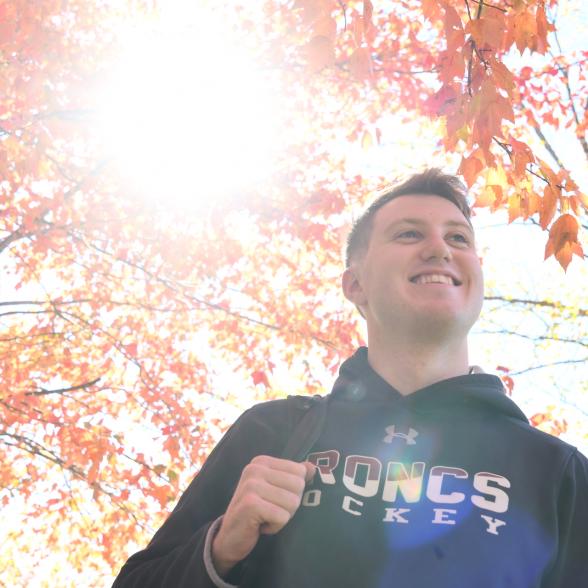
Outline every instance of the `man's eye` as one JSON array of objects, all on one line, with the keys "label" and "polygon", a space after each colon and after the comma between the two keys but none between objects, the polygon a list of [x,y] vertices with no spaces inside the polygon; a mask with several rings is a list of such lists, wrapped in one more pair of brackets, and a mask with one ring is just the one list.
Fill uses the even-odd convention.
[{"label": "man's eye", "polygon": [[418,231],[414,230],[405,230],[407,231],[403,231],[397,235],[397,238],[417,238],[420,236],[419,235]]},{"label": "man's eye", "polygon": [[467,244],[471,243],[468,237],[462,234],[457,233],[450,236],[451,239],[458,242],[466,244]]}]

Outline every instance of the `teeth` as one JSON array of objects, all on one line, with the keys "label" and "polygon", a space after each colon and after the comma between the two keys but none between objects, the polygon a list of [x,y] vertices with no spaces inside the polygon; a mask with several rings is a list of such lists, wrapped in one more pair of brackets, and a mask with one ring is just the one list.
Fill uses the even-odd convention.
[{"label": "teeth", "polygon": [[423,275],[418,275],[413,281],[418,284],[437,283],[442,283],[450,285],[453,285],[453,279],[449,276],[438,274],[427,274]]}]

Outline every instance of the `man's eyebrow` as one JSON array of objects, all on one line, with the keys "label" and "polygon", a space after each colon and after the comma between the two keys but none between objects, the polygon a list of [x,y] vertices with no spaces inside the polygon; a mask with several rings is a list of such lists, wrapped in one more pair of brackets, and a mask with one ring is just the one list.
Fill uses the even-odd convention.
[{"label": "man's eyebrow", "polygon": [[[387,226],[385,230],[386,234],[388,232],[398,225],[405,224],[410,224],[418,226],[422,226],[428,224],[421,219],[415,218],[403,218],[394,221]],[[465,221],[459,221],[449,220],[443,224],[450,227],[460,227],[465,229],[472,234],[474,233],[472,226]]]}]

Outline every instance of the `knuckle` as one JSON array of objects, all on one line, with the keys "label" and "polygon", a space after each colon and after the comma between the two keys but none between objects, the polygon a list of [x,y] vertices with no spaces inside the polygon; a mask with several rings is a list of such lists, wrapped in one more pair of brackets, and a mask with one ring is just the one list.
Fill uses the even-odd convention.
[{"label": "knuckle", "polygon": [[301,463],[296,462],[295,465],[296,465],[295,470],[296,475],[300,477],[304,480],[306,475],[306,467]]},{"label": "knuckle", "polygon": [[292,494],[288,497],[287,504],[288,502],[287,510],[292,514],[299,508],[301,501],[301,497]]},{"label": "knuckle", "polygon": [[259,477],[262,473],[265,468],[259,463],[253,461],[247,464],[243,470],[242,478],[246,480]]},{"label": "knuckle", "polygon": [[256,470],[258,466],[257,465],[253,463],[248,463],[243,470],[243,472],[242,476],[245,477],[250,475]]},{"label": "knuckle", "polygon": [[294,484],[295,486],[295,490],[297,494],[302,495],[306,486],[306,483],[304,478],[297,478]]},{"label": "knuckle", "polygon": [[242,486],[242,490],[245,495],[258,495],[260,490],[260,483],[258,477],[249,477],[244,479],[241,485]]},{"label": "knuckle", "polygon": [[281,509],[280,509],[277,514],[277,522],[281,524],[281,525],[285,525],[289,521],[291,517],[291,513],[285,510]]},{"label": "knuckle", "polygon": [[260,500],[259,496],[253,492],[249,492],[244,495],[241,502],[243,509],[247,511],[251,511],[255,510],[259,508]]}]

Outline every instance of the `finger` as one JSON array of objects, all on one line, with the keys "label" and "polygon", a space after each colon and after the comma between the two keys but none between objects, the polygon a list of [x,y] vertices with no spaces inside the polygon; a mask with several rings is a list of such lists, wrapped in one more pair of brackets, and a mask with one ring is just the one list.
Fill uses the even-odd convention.
[{"label": "finger", "polygon": [[245,469],[239,485],[245,485],[250,481],[255,481],[262,480],[276,487],[285,489],[297,494],[301,494],[305,487],[307,471],[306,467],[301,465],[302,467],[300,472],[295,474],[274,469],[258,464],[250,463]]},{"label": "finger", "polygon": [[291,513],[287,511],[269,503],[266,503],[265,507],[264,520],[263,524],[260,525],[259,529],[259,533],[269,535],[277,533],[286,526],[286,525],[291,519],[294,513]]},{"label": "finger", "polygon": [[261,492],[243,496],[236,505],[231,517],[233,531],[232,532],[233,538],[241,532],[236,530],[258,528],[258,533],[273,534],[287,524],[299,505],[300,499],[292,495],[288,496],[273,492]]},{"label": "finger", "polygon": [[314,477],[317,469],[315,464],[307,461],[302,463],[306,468],[305,482],[307,483],[311,481]]},{"label": "finger", "polygon": [[[246,502],[251,501],[257,508],[264,503],[268,503],[287,511],[288,513],[293,514],[298,508],[302,499],[303,483],[299,491],[293,492],[287,489],[273,485],[264,480],[251,480],[244,485],[243,492],[243,496]],[[257,499],[261,500],[258,503]]]},{"label": "finger", "polygon": [[271,468],[272,470],[276,470],[286,472],[304,477],[305,471],[303,464],[290,460],[263,455],[258,455],[249,464],[257,464]]}]

